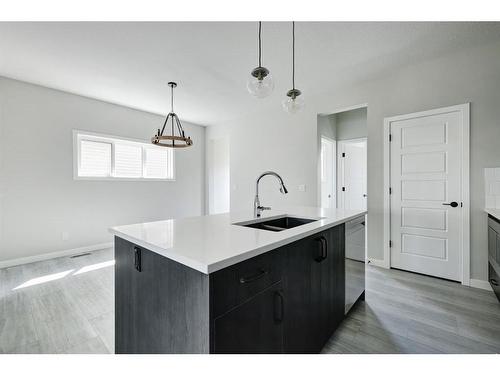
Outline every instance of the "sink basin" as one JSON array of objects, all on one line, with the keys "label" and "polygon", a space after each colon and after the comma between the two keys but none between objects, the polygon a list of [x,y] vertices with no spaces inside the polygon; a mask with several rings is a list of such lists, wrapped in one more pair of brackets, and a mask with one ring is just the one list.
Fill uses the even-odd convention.
[{"label": "sink basin", "polygon": [[238,223],[234,224],[237,225],[259,229],[277,232],[292,228],[313,222],[318,220],[316,219],[312,219],[293,217],[286,216],[284,217],[264,220],[256,222],[250,223]]}]

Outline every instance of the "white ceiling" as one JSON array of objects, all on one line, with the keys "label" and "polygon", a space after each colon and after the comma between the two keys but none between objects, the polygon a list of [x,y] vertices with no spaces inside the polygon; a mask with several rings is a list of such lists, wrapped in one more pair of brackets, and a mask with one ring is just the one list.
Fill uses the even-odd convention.
[{"label": "white ceiling", "polygon": [[[205,125],[216,124],[259,109],[264,105],[278,105],[291,84],[291,23],[273,22],[263,23],[263,65],[270,69],[276,83],[274,94],[260,103],[246,93],[246,80],[250,72],[257,64],[257,24],[245,22],[77,23],[0,23],[0,75],[14,78],[156,113],[166,114],[169,110],[169,91],[166,83],[172,79],[179,83],[176,93],[176,111],[183,120]],[[348,84],[371,78],[417,61],[433,58],[451,51],[500,40],[500,23],[343,23],[335,22],[321,23],[301,22],[296,24],[296,86],[304,92],[306,98]]]}]

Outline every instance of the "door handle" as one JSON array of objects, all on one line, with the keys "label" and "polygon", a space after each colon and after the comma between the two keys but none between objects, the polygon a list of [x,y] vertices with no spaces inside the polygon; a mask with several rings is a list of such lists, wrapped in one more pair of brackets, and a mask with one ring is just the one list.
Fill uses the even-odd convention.
[{"label": "door handle", "polygon": [[259,273],[253,276],[247,277],[241,277],[239,281],[240,281],[241,284],[249,283],[257,280],[263,277],[268,274],[268,271],[263,269],[260,269]]},{"label": "door handle", "polygon": [[458,206],[458,203],[454,201],[450,203],[442,203],[442,205],[447,205],[455,208],[456,207]]},{"label": "door handle", "polygon": [[141,249],[137,247],[134,247],[134,266],[137,271],[140,272],[142,271],[141,252]]},{"label": "door handle", "polygon": [[282,322],[284,318],[284,297],[281,291],[276,291],[274,297],[275,297],[274,314],[274,318],[275,322]]}]

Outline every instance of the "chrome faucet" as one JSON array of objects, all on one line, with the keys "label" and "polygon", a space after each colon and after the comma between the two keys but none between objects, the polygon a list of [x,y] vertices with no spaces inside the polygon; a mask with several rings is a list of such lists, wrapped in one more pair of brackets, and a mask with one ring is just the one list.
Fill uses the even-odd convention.
[{"label": "chrome faucet", "polygon": [[261,179],[265,176],[269,175],[273,176],[277,178],[280,184],[280,189],[279,189],[282,194],[287,194],[288,192],[287,188],[285,186],[282,178],[276,172],[270,171],[266,171],[259,176],[256,181],[256,192],[254,200],[254,217],[260,217],[263,210],[270,210],[271,208],[272,207],[267,207],[261,206],[259,198],[259,183]]}]

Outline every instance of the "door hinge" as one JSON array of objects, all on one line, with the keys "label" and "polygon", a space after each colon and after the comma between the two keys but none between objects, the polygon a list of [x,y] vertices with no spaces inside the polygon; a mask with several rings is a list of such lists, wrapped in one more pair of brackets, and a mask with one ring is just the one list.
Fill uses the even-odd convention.
[{"label": "door hinge", "polygon": [[342,187],[342,191],[345,191],[345,187]]},{"label": "door hinge", "polygon": [[389,190],[389,194],[392,194],[392,189],[390,186]]},{"label": "door hinge", "polygon": [[389,142],[393,141],[392,140],[392,134],[389,134]]},{"label": "door hinge", "polygon": [[392,247],[392,240],[390,240],[389,243],[389,247]]},{"label": "door hinge", "polygon": [[345,152],[343,152],[342,155],[343,159],[345,156]]},{"label": "door hinge", "polygon": [[460,202],[460,207],[463,207],[463,202]]}]

